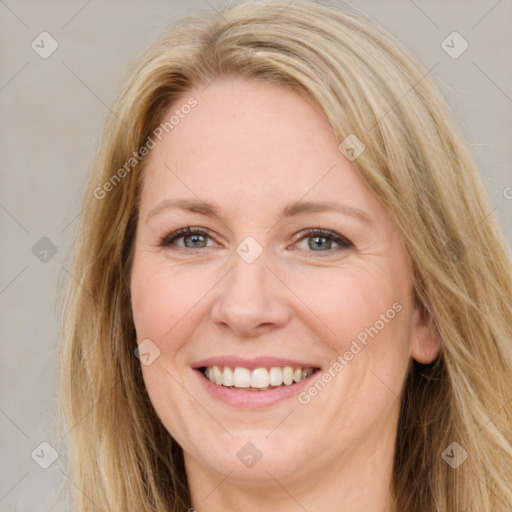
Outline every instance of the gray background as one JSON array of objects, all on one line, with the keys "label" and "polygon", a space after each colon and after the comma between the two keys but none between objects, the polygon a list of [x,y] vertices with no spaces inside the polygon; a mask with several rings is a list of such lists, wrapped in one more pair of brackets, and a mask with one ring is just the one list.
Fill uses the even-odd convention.
[{"label": "gray background", "polygon": [[[30,456],[43,440],[60,447],[55,425],[56,414],[57,348],[61,287],[69,266],[69,252],[80,211],[80,200],[109,107],[131,62],[163,32],[168,24],[186,14],[199,9],[217,9],[226,2],[172,0],[132,1],[28,1],[0,0],[0,35],[1,39],[0,98],[2,120],[1,153],[0,223],[2,236],[0,283],[1,337],[2,347],[1,368],[0,427],[2,450],[0,477],[0,511],[32,512],[50,510],[61,482],[65,479],[62,454],[47,470],[40,467]],[[511,145],[512,77],[511,41],[512,1],[440,0],[354,0],[352,4],[362,9],[407,46],[432,73],[470,141],[483,178],[510,245],[512,238],[512,198]],[[440,44],[455,30],[469,43],[469,48],[456,59],[447,54]],[[31,44],[45,30],[58,42],[58,49],[45,60],[31,48]],[[41,463],[49,462],[50,452],[43,445],[33,457]],[[58,500],[54,510],[70,510],[63,500]],[[455,51],[461,47],[449,41]]]}]

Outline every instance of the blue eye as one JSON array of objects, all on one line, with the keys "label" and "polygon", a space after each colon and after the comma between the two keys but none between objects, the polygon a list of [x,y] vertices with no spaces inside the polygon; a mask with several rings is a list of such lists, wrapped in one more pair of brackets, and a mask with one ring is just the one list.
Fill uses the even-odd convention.
[{"label": "blue eye", "polygon": [[[160,245],[166,247],[174,244],[181,248],[192,249],[198,249],[206,247],[207,239],[210,238],[207,230],[199,228],[189,228],[188,227],[176,231],[163,239]],[[176,244],[176,240],[183,239],[183,245]]]},{"label": "blue eye", "polygon": [[[354,247],[352,243],[347,239],[331,231],[320,229],[307,229],[297,243],[307,240],[307,249],[303,248],[298,249],[308,252],[324,252],[346,250]],[[168,235],[160,242],[160,246],[169,248],[173,245],[183,249],[201,249],[211,247],[208,243],[211,238],[208,230],[201,228],[195,228],[187,227],[176,231]],[[181,240],[183,243],[176,243]]]},{"label": "blue eye", "polygon": [[[307,246],[310,251],[315,252],[326,252],[332,250],[336,251],[349,249],[354,247],[352,243],[347,239],[331,231],[320,229],[311,229],[306,231],[305,235],[298,241],[301,242],[307,240]],[[336,247],[332,247],[334,243]]]}]

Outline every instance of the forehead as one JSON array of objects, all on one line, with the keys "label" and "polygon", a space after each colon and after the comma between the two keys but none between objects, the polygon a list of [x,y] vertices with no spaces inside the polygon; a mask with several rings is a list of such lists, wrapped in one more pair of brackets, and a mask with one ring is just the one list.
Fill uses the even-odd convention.
[{"label": "forehead", "polygon": [[258,204],[263,208],[286,201],[299,200],[307,195],[307,200],[336,200],[342,197],[364,204],[369,212],[376,207],[375,200],[358,175],[353,165],[338,149],[339,142],[325,116],[314,102],[283,86],[244,78],[222,77],[215,80],[207,88],[192,90],[175,103],[163,117],[167,120],[192,98],[198,103],[193,109],[183,109],[178,121],[163,137],[149,155],[141,208],[149,208],[151,204],[172,197],[191,197],[241,205]]}]

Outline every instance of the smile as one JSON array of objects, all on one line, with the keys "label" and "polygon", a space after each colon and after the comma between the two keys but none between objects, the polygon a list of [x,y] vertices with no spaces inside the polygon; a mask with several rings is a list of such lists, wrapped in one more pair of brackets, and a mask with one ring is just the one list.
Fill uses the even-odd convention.
[{"label": "smile", "polygon": [[268,391],[280,387],[291,386],[306,379],[314,373],[315,369],[311,367],[301,367],[283,366],[285,367],[274,366],[269,368],[261,367],[252,369],[239,366],[234,367],[214,365],[200,368],[204,375],[209,381],[219,386],[229,387],[246,391],[256,391],[254,392]]}]

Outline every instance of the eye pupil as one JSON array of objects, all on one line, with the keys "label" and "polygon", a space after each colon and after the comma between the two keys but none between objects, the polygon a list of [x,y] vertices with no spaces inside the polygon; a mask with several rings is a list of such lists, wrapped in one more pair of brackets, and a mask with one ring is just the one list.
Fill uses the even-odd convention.
[{"label": "eye pupil", "polygon": [[[327,231],[315,229],[310,229],[300,240],[301,244],[307,240],[307,244],[309,251],[316,252],[326,252],[326,254],[333,254],[333,249],[340,251],[351,249],[354,246],[348,240],[337,234]],[[160,245],[170,249],[175,246],[193,250],[207,248],[209,247],[208,243],[211,237],[208,233],[198,229],[187,228],[176,231],[161,241]]]},{"label": "eye pupil", "polygon": [[[189,248],[196,248],[198,247],[197,243],[205,242],[205,236],[200,234],[193,234],[184,237],[184,245]],[[199,245],[199,247],[203,247],[206,245]]]},{"label": "eye pupil", "polygon": [[[312,249],[328,249],[332,248],[330,246],[332,242],[333,241],[325,237],[319,236],[312,236],[314,237],[310,237],[309,248]],[[313,243],[311,241],[312,239]]]}]

